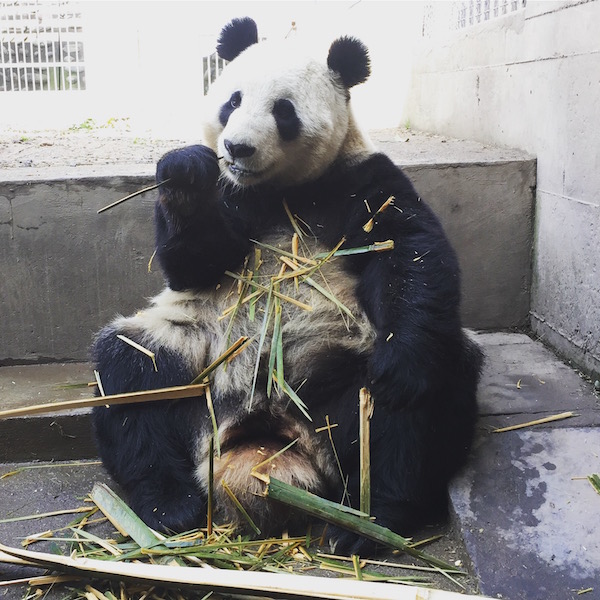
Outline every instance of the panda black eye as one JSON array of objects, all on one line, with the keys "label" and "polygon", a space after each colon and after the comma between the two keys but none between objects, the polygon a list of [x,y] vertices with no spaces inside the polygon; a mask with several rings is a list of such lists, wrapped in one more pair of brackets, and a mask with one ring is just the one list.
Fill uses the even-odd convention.
[{"label": "panda black eye", "polygon": [[294,106],[290,100],[284,99],[280,99],[275,102],[273,108],[273,113],[275,117],[279,119],[286,120],[294,119],[296,116],[296,112]]},{"label": "panda black eye", "polygon": [[232,109],[233,108],[238,108],[241,104],[241,94],[238,90],[232,94],[229,103]]},{"label": "panda black eye", "polygon": [[274,104],[272,112],[281,138],[285,141],[291,141],[297,138],[301,131],[301,123],[293,103],[287,99],[277,99]]}]

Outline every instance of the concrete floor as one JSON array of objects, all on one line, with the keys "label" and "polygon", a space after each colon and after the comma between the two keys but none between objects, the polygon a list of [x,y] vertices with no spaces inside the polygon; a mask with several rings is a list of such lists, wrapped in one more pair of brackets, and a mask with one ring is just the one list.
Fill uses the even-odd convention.
[{"label": "concrete floor", "polygon": [[[470,464],[451,487],[452,519],[442,530],[446,537],[428,550],[452,562],[459,559],[472,575],[461,580],[467,592],[514,600],[600,599],[600,497],[587,480],[587,475],[600,472],[600,401],[591,384],[542,345],[524,335],[509,333],[480,333],[475,335],[484,348],[487,358],[480,394],[480,419],[477,443]],[[0,475],[33,461],[68,460],[94,457],[87,412],[0,421]],[[0,519],[78,507],[96,481],[111,482],[99,464],[88,462],[23,470],[0,481]],[[0,367],[0,389],[3,405],[9,397],[24,404],[39,403],[38,384],[45,390],[53,390],[53,399],[90,393],[86,389],[58,387],[61,382],[84,383],[92,377],[88,365],[55,365],[51,367]],[[0,523],[0,542],[15,545],[26,535],[68,523],[73,516],[61,516],[52,520]],[[573,411],[576,417],[497,434],[494,428],[521,423],[566,411]],[[0,587],[0,599],[23,598],[23,586]],[[23,570],[0,565],[0,580],[17,577]],[[434,586],[456,591],[460,589],[443,577],[435,578]],[[58,588],[48,597],[63,598]]]}]

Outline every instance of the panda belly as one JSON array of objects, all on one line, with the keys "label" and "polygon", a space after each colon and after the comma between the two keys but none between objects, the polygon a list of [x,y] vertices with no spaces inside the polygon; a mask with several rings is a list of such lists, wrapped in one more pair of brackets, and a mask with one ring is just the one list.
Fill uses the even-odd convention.
[{"label": "panda belly", "polygon": [[[250,473],[258,464],[267,461],[260,470],[291,484],[326,496],[339,483],[328,435],[314,432],[321,423],[311,422],[281,389],[281,382],[273,382],[271,393],[266,392],[273,332],[273,316],[265,326],[268,293],[259,296],[253,308],[251,301],[238,302],[253,294],[252,289],[230,276],[224,276],[216,289],[201,292],[164,290],[145,311],[122,321],[118,329],[129,329],[159,355],[162,348],[178,354],[192,373],[199,373],[240,337],[250,338],[250,344],[225,367],[219,367],[211,377],[211,394],[218,427],[220,456],[215,457],[214,468],[216,519],[223,522],[233,521],[244,527],[245,523],[220,482],[224,481],[264,533],[280,531],[287,524],[288,514],[259,496],[263,485]],[[306,403],[314,422],[319,412],[313,397],[303,398],[303,383],[312,378],[331,357],[368,353],[376,336],[355,295],[356,280],[344,269],[343,259],[329,259],[311,278],[337,301],[334,301],[306,282],[295,283],[294,277],[282,280],[278,286],[285,381]],[[198,426],[195,478],[202,489],[208,489],[208,449],[213,430],[209,414]],[[281,254],[261,247],[261,265],[254,275],[255,282],[268,289],[272,277],[281,274]],[[291,236],[287,233],[268,237],[263,244],[290,252]],[[303,250],[308,257],[329,251],[315,242],[307,242]],[[267,460],[295,440],[294,446],[273,460]],[[249,265],[238,275],[248,278]],[[339,376],[330,372],[325,375],[332,380]],[[255,264],[252,255],[247,264]]]}]

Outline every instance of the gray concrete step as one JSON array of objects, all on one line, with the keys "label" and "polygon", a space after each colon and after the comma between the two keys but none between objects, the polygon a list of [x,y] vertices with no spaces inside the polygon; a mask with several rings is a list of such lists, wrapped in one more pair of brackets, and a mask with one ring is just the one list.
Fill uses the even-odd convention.
[{"label": "gray concrete step", "polygon": [[[585,477],[600,472],[600,401],[590,382],[555,357],[546,347],[524,335],[495,333],[476,335],[486,351],[487,359],[480,395],[480,433],[469,465],[454,483],[451,492],[452,505],[482,593],[512,600],[563,600],[573,598],[600,598],[600,498]],[[563,420],[502,433],[494,433],[495,428],[526,422],[566,411],[573,411],[577,416]]]},{"label": "gray concrete step", "polygon": [[[133,143],[131,139],[113,140],[64,135],[48,138],[32,135],[17,144],[6,144],[0,134],[0,198],[7,199],[0,203],[0,271],[4,280],[0,290],[0,303],[7,318],[0,320],[0,364],[33,362],[86,361],[92,335],[117,314],[130,314],[144,307],[147,298],[161,291],[164,281],[156,263],[150,273],[148,266],[155,247],[152,220],[155,192],[145,194],[100,215],[96,211],[121,197],[152,184],[156,154],[148,155],[148,145]],[[529,318],[534,193],[536,182],[536,160],[522,152],[465,141],[398,130],[374,131],[374,143],[400,166],[441,219],[458,254],[463,274],[463,323],[475,329],[504,329],[525,326]],[[30,167],[15,167],[25,151]],[[10,161],[12,146],[18,146],[19,152]],[[120,152],[132,162],[120,162]],[[172,141],[160,147],[168,148],[178,144]]]},{"label": "gray concrete step", "polygon": [[[453,520],[447,531],[450,551],[460,555],[464,546],[470,558],[472,572],[481,594],[513,600],[563,600],[573,598],[600,599],[600,497],[586,480],[587,475],[600,472],[600,401],[590,382],[555,357],[546,347],[522,334],[502,333],[475,333],[487,356],[480,394],[481,415],[477,442],[469,465],[451,487]],[[0,421],[0,463],[17,463],[25,461],[75,459],[95,456],[87,411]],[[45,512],[86,494],[96,479],[108,480],[100,466],[88,464],[75,468],[27,471],[20,484],[19,476],[0,481],[0,509],[15,515]],[[27,404],[90,395],[87,389],[61,387],[66,383],[85,383],[93,378],[90,366],[83,364],[61,364],[53,365],[0,368],[0,403]],[[493,433],[493,428],[525,422],[565,411],[573,411],[577,417],[504,433]],[[0,525],[0,540],[13,541],[25,532],[24,525]],[[0,467],[0,475],[15,465]]]}]

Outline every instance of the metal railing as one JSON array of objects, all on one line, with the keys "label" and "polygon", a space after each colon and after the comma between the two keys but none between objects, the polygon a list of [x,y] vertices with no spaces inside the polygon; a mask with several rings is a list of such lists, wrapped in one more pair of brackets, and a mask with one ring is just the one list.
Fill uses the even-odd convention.
[{"label": "metal railing", "polygon": [[525,7],[527,0],[467,0],[469,1],[455,2],[455,27],[461,29],[505,15]]},{"label": "metal railing", "polygon": [[52,0],[48,1],[30,0],[16,0],[12,1],[0,1],[0,92],[47,91],[70,91],[85,90],[85,71],[82,15],[76,2]]}]

